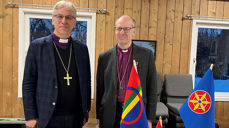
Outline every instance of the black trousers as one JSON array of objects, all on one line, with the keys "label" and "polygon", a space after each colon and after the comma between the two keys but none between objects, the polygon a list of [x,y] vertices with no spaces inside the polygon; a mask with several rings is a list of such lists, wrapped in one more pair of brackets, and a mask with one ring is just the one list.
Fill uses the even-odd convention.
[{"label": "black trousers", "polygon": [[123,104],[119,102],[117,102],[116,111],[116,115],[114,128],[120,128],[120,124],[122,113],[123,108]]},{"label": "black trousers", "polygon": [[54,115],[49,122],[46,128],[82,128],[83,124],[83,116],[81,115]]}]

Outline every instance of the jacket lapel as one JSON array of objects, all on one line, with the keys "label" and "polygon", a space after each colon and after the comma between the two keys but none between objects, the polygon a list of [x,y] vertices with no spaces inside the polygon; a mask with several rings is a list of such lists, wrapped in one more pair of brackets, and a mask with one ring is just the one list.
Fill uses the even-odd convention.
[{"label": "jacket lapel", "polygon": [[[47,45],[46,49],[48,51],[44,53],[48,53],[44,56],[48,57],[49,62],[46,63],[49,65],[47,65],[51,71],[50,75],[51,74],[57,74],[56,71],[56,66],[54,52],[55,52],[54,49],[53,44],[52,35],[50,35],[46,38],[45,42],[46,40],[46,47]],[[58,76],[54,75],[53,76],[55,80],[55,84],[57,84],[57,77]]]},{"label": "jacket lapel", "polygon": [[139,72],[140,69],[141,71],[141,65],[142,67],[141,60],[141,55],[136,53],[139,51],[138,50],[138,45],[137,47],[134,43],[133,45],[133,60],[137,61],[136,62],[137,71]]},{"label": "jacket lapel", "polygon": [[81,52],[81,50],[77,44],[73,42],[75,41],[73,40],[72,44],[73,46],[73,50],[72,48],[74,55],[75,61],[78,73],[79,79],[80,80],[81,80],[80,77],[81,77],[80,72],[80,68],[81,70],[80,66],[82,65],[79,63],[83,61],[81,61],[82,57],[80,50]]},{"label": "jacket lapel", "polygon": [[[82,53],[85,52],[81,50],[83,49],[79,47],[81,46],[76,44],[79,43],[75,40],[72,41],[73,49],[71,50],[73,50],[75,61],[78,73],[77,71],[79,79],[79,82],[81,82],[83,78],[82,78],[83,76],[83,72],[82,74],[83,70],[82,72],[82,67],[84,64],[82,60],[84,56],[85,55],[80,54]],[[81,83],[80,86],[81,92],[83,92],[83,87]]]},{"label": "jacket lapel", "polygon": [[113,84],[116,92],[117,90],[117,69],[118,71],[117,66],[117,54],[116,45],[115,47],[110,50],[112,50],[111,53],[111,60],[110,60],[112,65],[111,66],[111,71],[112,69],[111,75],[112,80],[113,78]]}]

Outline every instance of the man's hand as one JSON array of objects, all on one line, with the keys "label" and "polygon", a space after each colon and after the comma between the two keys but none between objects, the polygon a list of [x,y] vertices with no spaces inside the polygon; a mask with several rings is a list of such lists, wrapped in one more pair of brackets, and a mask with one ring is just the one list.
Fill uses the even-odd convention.
[{"label": "man's hand", "polygon": [[87,123],[86,118],[84,118],[83,122],[83,126]]},{"label": "man's hand", "polygon": [[83,119],[83,127],[88,121],[87,118],[88,118],[89,120],[89,112],[87,112],[87,116],[88,117]]},{"label": "man's hand", "polygon": [[151,120],[147,120],[149,128],[152,128],[152,121]]},{"label": "man's hand", "polygon": [[26,121],[26,128],[37,128],[38,124],[38,119],[33,119]]}]

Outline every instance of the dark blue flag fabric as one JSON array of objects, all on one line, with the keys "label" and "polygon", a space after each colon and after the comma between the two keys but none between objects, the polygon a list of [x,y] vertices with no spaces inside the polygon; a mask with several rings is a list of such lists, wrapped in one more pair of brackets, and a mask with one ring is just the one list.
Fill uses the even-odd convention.
[{"label": "dark blue flag fabric", "polygon": [[182,106],[179,111],[180,113],[180,115],[184,123],[186,128],[215,128],[215,123],[214,104],[214,87],[213,74],[210,68],[208,70],[203,77],[195,87],[188,98]]},{"label": "dark blue flag fabric", "polygon": [[142,91],[141,86],[140,79],[137,72],[136,71],[135,66],[132,66],[132,68],[129,80],[125,97],[124,105],[121,119],[121,123],[120,128],[148,128],[147,118],[146,116],[143,99],[142,96]]}]

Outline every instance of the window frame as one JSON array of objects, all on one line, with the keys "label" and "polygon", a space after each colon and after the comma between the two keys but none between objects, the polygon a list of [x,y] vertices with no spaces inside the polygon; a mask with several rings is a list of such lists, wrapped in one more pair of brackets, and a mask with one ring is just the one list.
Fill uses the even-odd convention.
[{"label": "window frame", "polygon": [[[198,29],[201,28],[206,28],[223,29],[229,29],[229,22],[227,21],[208,20],[194,19],[193,19],[192,32],[191,50],[190,59],[190,66],[189,73],[192,74],[193,80],[195,80],[195,76],[196,60],[197,49],[197,45]],[[229,92],[215,92],[215,101],[229,101]],[[193,82],[193,89],[194,87],[194,83],[196,82]]]}]

